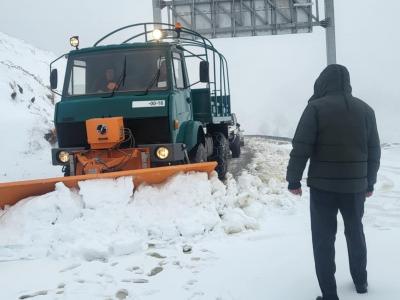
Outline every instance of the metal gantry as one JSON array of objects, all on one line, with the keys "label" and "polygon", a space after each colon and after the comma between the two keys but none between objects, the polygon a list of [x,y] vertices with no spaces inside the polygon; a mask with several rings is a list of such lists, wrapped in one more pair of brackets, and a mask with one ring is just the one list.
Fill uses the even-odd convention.
[{"label": "metal gantry", "polygon": [[249,36],[273,34],[279,34],[305,32],[311,32],[313,25],[313,17],[316,18],[313,13],[311,0],[201,0],[172,0],[161,2],[167,9],[173,22],[180,22],[185,26],[197,31],[211,38],[226,37]]},{"label": "metal gantry", "polygon": [[334,12],[333,0],[324,0],[325,19],[320,19],[320,0],[153,0],[154,21],[158,21],[162,19],[162,11],[166,12],[166,17],[169,23],[174,23],[179,22],[184,26],[198,32],[203,35],[209,38],[219,38],[249,36],[307,33],[313,32],[313,26],[321,26],[326,28],[328,64],[336,63],[335,31]]}]

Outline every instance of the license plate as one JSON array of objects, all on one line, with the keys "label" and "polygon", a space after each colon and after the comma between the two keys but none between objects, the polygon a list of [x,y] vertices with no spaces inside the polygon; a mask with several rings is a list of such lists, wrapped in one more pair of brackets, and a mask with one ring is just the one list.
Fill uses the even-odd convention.
[{"label": "license plate", "polygon": [[133,101],[132,104],[132,108],[142,108],[161,107],[165,107],[165,100],[150,100],[146,101]]}]

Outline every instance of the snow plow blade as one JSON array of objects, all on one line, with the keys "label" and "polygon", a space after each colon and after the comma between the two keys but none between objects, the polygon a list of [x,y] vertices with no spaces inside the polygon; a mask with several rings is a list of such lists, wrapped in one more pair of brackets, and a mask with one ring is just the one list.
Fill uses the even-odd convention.
[{"label": "snow plow blade", "polygon": [[134,183],[135,187],[142,183],[153,184],[161,183],[172,176],[182,172],[206,172],[209,174],[214,171],[217,164],[216,162],[207,162],[201,163],[152,168],[123,171],[108,173],[63,177],[44,179],[6,183],[0,183],[0,209],[7,205],[13,205],[19,201],[28,197],[42,195],[54,191],[56,183],[63,182],[68,188],[78,188],[78,182],[81,181],[96,179],[107,179],[131,176]]}]

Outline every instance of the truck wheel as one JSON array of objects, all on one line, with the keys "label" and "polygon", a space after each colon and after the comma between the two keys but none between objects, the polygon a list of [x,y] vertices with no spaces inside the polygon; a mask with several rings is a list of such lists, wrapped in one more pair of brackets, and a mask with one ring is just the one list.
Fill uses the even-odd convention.
[{"label": "truck wheel", "polygon": [[236,135],[234,138],[234,139],[230,145],[230,149],[232,153],[232,158],[239,158],[241,153],[241,149],[240,136]]},{"label": "truck wheel", "polygon": [[214,149],[213,158],[217,161],[218,165],[217,164],[216,170],[218,174],[219,179],[222,180],[226,178],[226,174],[228,170],[228,159],[229,147],[229,143],[227,139],[224,134],[223,134],[219,132],[213,134]]},{"label": "truck wheel", "polygon": [[189,156],[190,162],[194,163],[207,162],[207,155],[206,150],[203,144],[201,143],[200,143],[197,145],[190,151]]}]

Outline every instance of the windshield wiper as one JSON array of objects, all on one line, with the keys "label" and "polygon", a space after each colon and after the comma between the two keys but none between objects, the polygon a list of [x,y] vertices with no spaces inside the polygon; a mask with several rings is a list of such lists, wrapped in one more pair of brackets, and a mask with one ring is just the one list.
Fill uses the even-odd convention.
[{"label": "windshield wiper", "polygon": [[126,72],[126,70],[127,60],[125,55],[124,60],[123,70],[119,78],[117,83],[114,87],[112,91],[109,95],[101,97],[104,98],[112,98],[115,94],[115,92],[119,89],[121,85],[124,86],[125,86]]},{"label": "windshield wiper", "polygon": [[147,87],[143,93],[138,95],[139,96],[144,96],[148,94],[150,89],[154,86],[155,83],[157,83],[160,77],[161,73],[161,64],[162,66],[161,59],[162,58],[160,55],[159,60],[160,62],[157,69],[155,74]]}]

